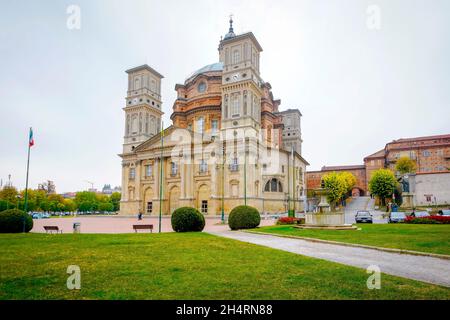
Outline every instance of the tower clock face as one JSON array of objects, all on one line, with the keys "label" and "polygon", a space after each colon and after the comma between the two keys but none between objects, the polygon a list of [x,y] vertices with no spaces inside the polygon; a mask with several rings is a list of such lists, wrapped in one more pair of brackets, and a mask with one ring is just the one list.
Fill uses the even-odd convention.
[{"label": "tower clock face", "polygon": [[239,79],[239,74],[234,74],[232,77],[233,80],[235,81]]},{"label": "tower clock face", "polygon": [[135,98],[133,100],[133,104],[137,104],[138,100],[139,99]]}]

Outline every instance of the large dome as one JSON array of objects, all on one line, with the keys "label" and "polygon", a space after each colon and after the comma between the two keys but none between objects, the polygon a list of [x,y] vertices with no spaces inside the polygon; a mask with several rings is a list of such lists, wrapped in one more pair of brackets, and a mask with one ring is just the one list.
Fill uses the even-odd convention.
[{"label": "large dome", "polygon": [[211,72],[216,72],[223,71],[223,64],[222,62],[218,62],[216,63],[210,64],[203,67],[197,70],[189,76],[186,80],[187,82],[190,78],[191,79],[200,74]]}]

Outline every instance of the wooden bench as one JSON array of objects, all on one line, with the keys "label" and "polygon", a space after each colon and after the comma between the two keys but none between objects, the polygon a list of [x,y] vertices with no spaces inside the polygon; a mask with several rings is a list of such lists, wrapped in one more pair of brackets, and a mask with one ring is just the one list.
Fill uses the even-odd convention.
[{"label": "wooden bench", "polygon": [[53,233],[51,232],[56,231],[57,234],[59,231],[62,235],[62,229],[60,230],[58,226],[45,226],[43,227],[47,234],[48,232]]},{"label": "wooden bench", "polygon": [[152,233],[153,227],[153,225],[149,224],[151,225],[147,225],[141,224],[143,225],[133,225],[133,229],[134,229],[136,233],[138,229],[139,230],[150,230],[151,234]]}]

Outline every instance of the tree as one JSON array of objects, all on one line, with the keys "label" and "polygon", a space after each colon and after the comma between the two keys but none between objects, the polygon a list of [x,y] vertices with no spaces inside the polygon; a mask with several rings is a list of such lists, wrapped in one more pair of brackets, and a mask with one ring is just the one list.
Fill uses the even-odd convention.
[{"label": "tree", "polygon": [[75,201],[71,199],[64,199],[63,202],[64,207],[64,211],[69,212],[71,212],[76,211],[77,207]]},{"label": "tree", "polygon": [[335,172],[332,172],[327,174],[322,177],[322,181],[324,182],[324,186],[328,193],[327,197],[333,211],[338,201],[342,199],[347,190],[347,185],[343,177],[339,174]]},{"label": "tree", "polygon": [[93,211],[93,202],[91,201],[82,201],[78,206],[78,210],[81,212]]},{"label": "tree", "polygon": [[113,211],[114,207],[112,203],[108,202],[101,202],[103,203],[99,203],[98,210],[102,212],[109,212]]},{"label": "tree", "polygon": [[119,211],[120,207],[121,193],[117,192],[113,192],[110,197],[110,201],[113,205],[114,206],[113,211]]},{"label": "tree", "polygon": [[388,169],[381,169],[374,171],[372,176],[369,182],[369,189],[371,193],[381,198],[382,205],[385,205],[385,199],[392,195],[398,183],[392,171]]},{"label": "tree", "polygon": [[339,172],[339,176],[343,181],[345,183],[346,193],[350,192],[352,189],[356,184],[357,180],[355,176],[351,173],[347,171],[345,171],[340,173]]},{"label": "tree", "polygon": [[17,201],[18,192],[16,188],[12,186],[4,186],[2,190],[0,192],[0,199],[4,200],[8,202],[13,205],[16,205]]},{"label": "tree", "polygon": [[79,207],[82,202],[91,202],[93,203],[97,201],[96,193],[87,191],[83,191],[81,192],[77,192],[75,197],[75,201]]},{"label": "tree", "polygon": [[405,156],[398,159],[395,166],[395,170],[401,174],[402,175],[410,173],[414,173],[416,170],[416,162],[408,157]]}]

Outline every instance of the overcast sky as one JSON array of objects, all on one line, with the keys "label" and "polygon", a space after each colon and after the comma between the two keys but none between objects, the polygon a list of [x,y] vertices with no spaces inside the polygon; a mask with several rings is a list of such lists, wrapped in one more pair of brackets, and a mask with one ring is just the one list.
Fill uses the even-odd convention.
[{"label": "overcast sky", "polygon": [[[298,107],[302,113],[303,155],[310,163],[309,171],[327,165],[362,164],[363,157],[380,150],[388,142],[397,138],[450,133],[450,1],[375,0],[247,1],[167,1],[133,0],[11,1],[1,0],[0,22],[0,177],[4,182],[11,173],[14,185],[24,189],[25,182],[28,126],[34,127],[35,143],[31,155],[30,187],[36,188],[38,183],[47,179],[54,180],[58,192],[83,190],[89,187],[85,180],[93,181],[99,190],[104,184],[120,185],[121,169],[119,154],[122,146],[124,127],[123,107],[127,88],[126,69],[146,63],[164,75],[162,90],[164,121],[167,127],[175,96],[174,86],[200,67],[218,61],[218,42],[228,29],[228,15],[233,12],[235,33],[252,31],[262,46],[261,73],[264,80],[271,83],[275,97],[281,99],[281,110]],[[67,29],[67,7],[74,4],[81,8],[81,29]],[[372,4],[381,11],[379,29],[375,23]]]}]

